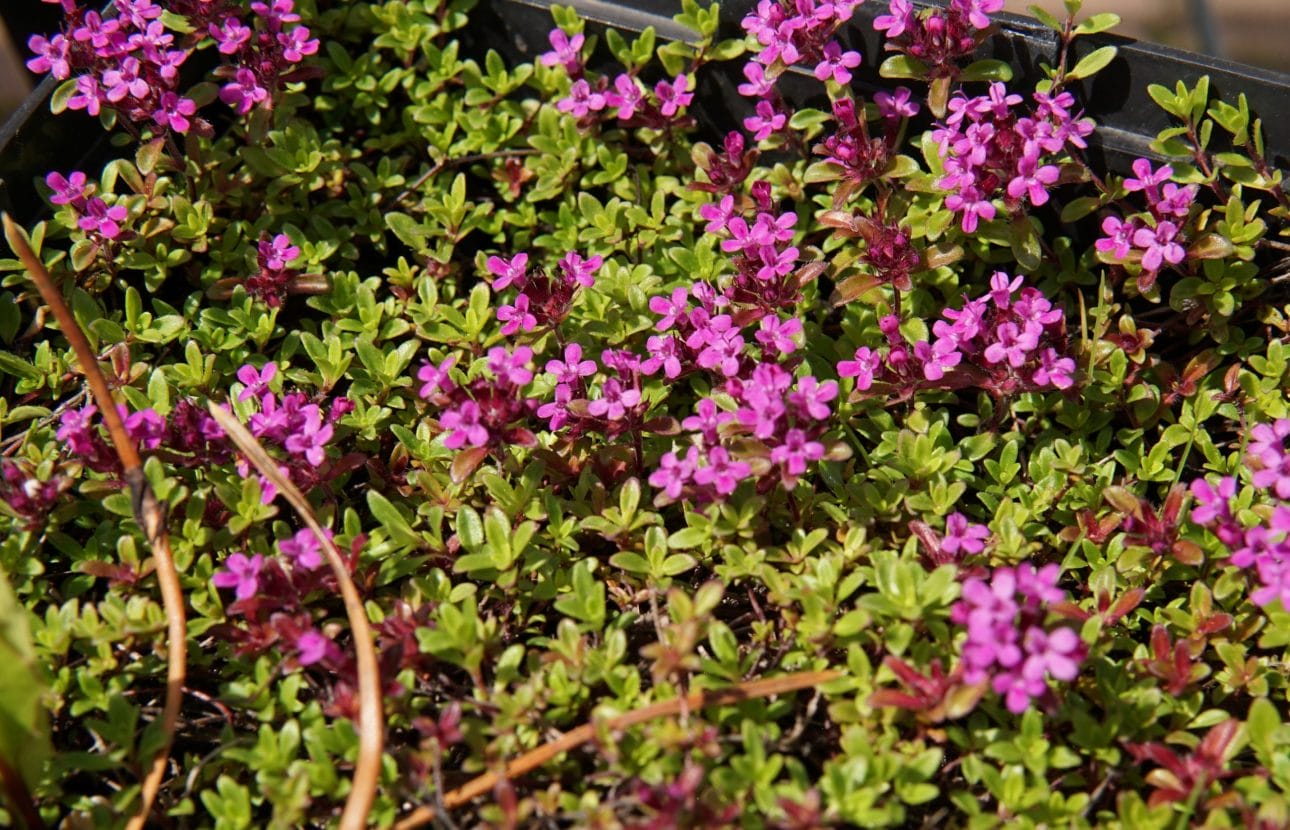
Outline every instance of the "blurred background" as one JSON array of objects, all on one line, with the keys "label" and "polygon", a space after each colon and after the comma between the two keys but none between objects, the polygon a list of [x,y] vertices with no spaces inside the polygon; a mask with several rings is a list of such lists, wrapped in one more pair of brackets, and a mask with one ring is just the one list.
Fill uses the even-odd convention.
[{"label": "blurred background", "polygon": [[[1258,66],[1290,72],[1290,49],[1286,44],[1290,31],[1290,0],[1134,0],[1128,4],[1120,0],[1085,0],[1085,13],[1112,11],[1121,15],[1124,23],[1117,33],[1132,37],[1215,54]],[[15,44],[0,18],[0,122],[25,98],[35,79],[22,66],[27,57],[25,44]],[[0,0],[0,6],[11,19],[27,22],[26,18],[10,11],[10,7],[29,6],[34,18],[57,10],[37,0]],[[1007,10],[1024,15],[1028,6],[1036,4],[1059,16],[1064,14],[1062,0],[1008,0]],[[884,0],[867,0],[878,4]]]}]

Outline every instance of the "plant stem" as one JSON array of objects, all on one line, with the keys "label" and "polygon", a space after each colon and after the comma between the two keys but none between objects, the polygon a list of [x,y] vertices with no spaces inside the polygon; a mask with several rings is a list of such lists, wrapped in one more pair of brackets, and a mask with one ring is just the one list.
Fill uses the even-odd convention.
[{"label": "plant stem", "polygon": [[172,556],[164,507],[156,498],[144,474],[137,448],[126,431],[107,382],[98,366],[97,357],[51,276],[31,248],[24,233],[8,215],[3,214],[5,236],[35,283],[44,301],[52,310],[84,373],[122,467],[122,477],[129,487],[135,520],[144,531],[153,554],[168,628],[167,663],[167,685],[162,715],[163,742],[153,759],[142,783],[140,805],[127,824],[127,830],[142,830],[164,777],[176,728],[186,674],[186,614],[182,589]]}]

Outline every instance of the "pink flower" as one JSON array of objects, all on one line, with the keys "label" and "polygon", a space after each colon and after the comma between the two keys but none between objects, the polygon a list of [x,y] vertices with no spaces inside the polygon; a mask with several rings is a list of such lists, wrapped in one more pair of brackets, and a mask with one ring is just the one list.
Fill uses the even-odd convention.
[{"label": "pink flower", "polygon": [[632,388],[624,389],[619,381],[611,378],[605,382],[602,388],[601,397],[588,403],[587,410],[589,414],[598,417],[604,417],[611,421],[622,420],[628,411],[641,403],[641,395],[638,389]]},{"label": "pink flower", "polygon": [[853,51],[843,52],[839,44],[835,41],[831,41],[823,47],[823,58],[814,69],[814,76],[821,81],[826,81],[830,79],[840,85],[848,84],[852,78],[850,70],[860,65],[862,59],[860,53]]},{"label": "pink flower", "polygon": [[1135,220],[1124,221],[1115,216],[1107,216],[1102,223],[1102,231],[1107,235],[1095,241],[1095,249],[1102,252],[1110,252],[1117,259],[1121,260],[1127,257],[1130,253],[1134,235],[1140,227]]},{"label": "pink flower", "polygon": [[227,16],[219,23],[210,23],[209,32],[217,44],[219,53],[226,55],[236,54],[251,38],[253,29],[243,24],[237,17]]},{"label": "pink flower", "polygon": [[686,457],[682,459],[673,452],[668,452],[660,459],[659,466],[650,476],[648,481],[651,486],[662,490],[668,499],[675,500],[680,497],[684,487],[691,479],[695,470],[698,448],[691,446]]},{"label": "pink flower", "polygon": [[568,96],[559,100],[556,108],[562,112],[569,113],[578,118],[582,118],[593,112],[597,112],[604,109],[607,103],[605,96],[598,92],[593,91],[586,79],[579,79],[573,83]]},{"label": "pink flower", "polygon": [[501,333],[506,336],[510,336],[522,330],[526,332],[534,330],[537,325],[537,319],[530,311],[530,298],[525,294],[520,292],[513,305],[507,304],[501,305],[496,312],[497,319],[504,324],[501,329]]},{"label": "pink flower", "polygon": [[490,256],[487,260],[486,265],[488,270],[495,278],[492,284],[493,291],[501,291],[517,281],[523,283],[527,272],[528,255],[524,253],[519,253],[509,260],[496,256]]},{"label": "pink flower", "polygon": [[416,378],[422,382],[418,395],[423,398],[428,398],[437,392],[449,392],[453,387],[449,372],[456,361],[456,356],[449,356],[437,367],[427,361],[419,370]]},{"label": "pink flower", "polygon": [[[298,531],[291,537],[280,541],[278,545],[280,552],[289,557],[299,567],[306,570],[314,570],[323,564],[323,548],[317,537],[311,529],[306,528]],[[324,533],[329,540],[333,538],[332,531],[324,529]]]},{"label": "pink flower", "polygon": [[60,80],[67,80],[71,75],[70,55],[72,43],[62,34],[57,34],[48,39],[39,35],[33,35],[28,42],[28,47],[36,57],[27,60],[26,67],[34,73],[48,72]]},{"label": "pink flower", "polygon": [[970,523],[964,515],[958,512],[954,512],[947,517],[945,534],[941,541],[941,547],[944,552],[956,556],[961,553],[972,554],[980,553],[984,548],[985,541],[989,538],[990,532],[986,526],[978,524]]},{"label": "pink flower", "polygon": [[571,39],[563,30],[557,28],[551,30],[548,35],[549,42],[553,48],[549,51],[540,55],[539,59],[543,65],[550,67],[560,64],[571,74],[580,70],[581,66],[580,50],[584,42],[584,36],[580,33],[574,34]]},{"label": "pink flower", "polygon": [[660,111],[662,115],[669,118],[675,116],[679,110],[689,105],[693,98],[693,93],[686,91],[689,83],[689,78],[684,74],[679,74],[672,82],[660,81],[656,84],[654,92],[660,103]]},{"label": "pink flower", "polygon": [[165,91],[160,97],[157,109],[152,114],[153,119],[160,127],[169,129],[176,133],[185,134],[191,126],[190,117],[196,113],[197,105],[193,100],[182,97],[171,91]]},{"label": "pink flower", "polygon": [[1182,262],[1185,257],[1185,250],[1175,239],[1179,230],[1177,225],[1168,221],[1161,221],[1156,228],[1140,228],[1134,232],[1133,239],[1134,245],[1143,249],[1142,266],[1148,272],[1158,271],[1165,262],[1175,265]]},{"label": "pink flower", "polygon": [[878,108],[880,115],[886,120],[897,120],[916,116],[920,110],[920,106],[912,100],[912,92],[908,87],[900,86],[893,93],[879,92],[874,95],[874,101]]},{"label": "pink flower", "polygon": [[615,77],[613,91],[605,94],[606,105],[617,108],[617,117],[624,120],[632,119],[643,100],[643,91],[635,78],[629,74],[623,73]]},{"label": "pink flower", "polygon": [[737,90],[740,94],[749,97],[763,98],[769,95],[775,84],[775,78],[766,76],[764,68],[761,64],[751,61],[745,64],[743,71],[748,82],[738,85]]},{"label": "pink flower", "polygon": [[234,588],[237,600],[245,600],[255,595],[258,589],[258,577],[265,558],[259,554],[249,558],[241,553],[234,553],[228,557],[223,568],[217,571],[212,578],[212,583],[218,588]]},{"label": "pink flower", "polygon": [[443,445],[449,449],[458,449],[466,445],[477,447],[487,446],[490,439],[490,432],[481,422],[481,409],[475,401],[468,399],[460,402],[456,407],[444,410],[439,421],[450,433]]},{"label": "pink flower", "polygon": [[222,87],[219,94],[220,100],[233,107],[239,114],[244,115],[257,105],[267,100],[269,95],[268,90],[261,86],[254,72],[247,68],[243,67],[237,69],[234,75],[234,79]]},{"label": "pink flower", "polygon": [[121,234],[121,225],[128,219],[128,213],[125,207],[121,205],[108,206],[100,197],[93,197],[86,203],[83,214],[78,221],[78,226],[83,230],[89,232],[96,232],[110,240],[115,239]]},{"label": "pink flower", "polygon": [[1018,162],[1018,175],[1009,182],[1007,189],[1008,195],[1014,199],[1019,199],[1025,194],[1033,206],[1041,206],[1049,200],[1048,188],[1056,184],[1059,177],[1059,168],[1055,165],[1045,165],[1039,168],[1037,159],[1023,158]]},{"label": "pink flower", "polygon": [[871,350],[867,347],[860,347],[855,353],[853,360],[839,362],[836,367],[839,377],[857,377],[856,389],[863,391],[868,390],[872,385],[875,379],[875,375],[882,362],[881,355]]},{"label": "pink flower", "polygon": [[744,119],[744,127],[754,134],[754,139],[758,141],[764,140],[777,131],[782,130],[787,123],[787,114],[777,111],[771,102],[763,100],[757,103],[755,110],[755,115]]},{"label": "pink flower", "polygon": [[237,401],[243,401],[269,393],[269,383],[277,374],[276,362],[268,361],[260,371],[253,364],[245,364],[236,372],[236,377],[245,387],[238,396]]},{"label": "pink flower", "polygon": [[87,177],[83,172],[74,171],[65,178],[59,173],[53,171],[46,176],[46,183],[53,191],[50,198],[51,203],[57,205],[71,204],[75,206],[82,206],[86,197],[90,194],[91,190],[87,185]]},{"label": "pink flower", "polygon": [[288,63],[298,63],[304,60],[305,56],[317,53],[320,45],[319,40],[309,38],[310,30],[304,26],[297,26],[289,31],[277,33],[276,39],[282,51],[282,56]]},{"label": "pink flower", "polygon": [[733,461],[725,447],[714,447],[708,453],[706,466],[699,467],[694,474],[694,482],[704,486],[712,486],[717,494],[723,496],[733,493],[740,481],[751,474],[751,466],[745,462]]},{"label": "pink flower", "polygon": [[878,31],[886,31],[886,38],[893,39],[899,37],[913,24],[914,14],[910,0],[890,0],[888,14],[877,16],[874,21],[874,29]]},{"label": "pink flower", "polygon": [[299,257],[301,253],[300,249],[292,244],[290,238],[285,234],[279,233],[269,242],[260,242],[259,252],[262,258],[263,267],[273,271],[281,271],[286,269],[290,262]]},{"label": "pink flower", "polygon": [[511,384],[515,386],[522,386],[530,382],[534,376],[528,366],[533,357],[533,350],[527,346],[518,346],[513,353],[509,352],[502,346],[489,348],[487,366],[489,370],[497,379]]},{"label": "pink flower", "polygon": [[585,259],[575,252],[570,251],[559,261],[558,265],[567,279],[576,284],[586,288],[592,287],[595,281],[594,276],[596,271],[603,263],[603,258],[598,255]]},{"label": "pink flower", "polygon": [[570,343],[565,346],[563,360],[555,359],[548,361],[545,367],[547,373],[553,375],[560,384],[576,384],[584,377],[593,376],[597,370],[597,365],[594,360],[589,359],[583,360],[583,348],[578,343]]}]

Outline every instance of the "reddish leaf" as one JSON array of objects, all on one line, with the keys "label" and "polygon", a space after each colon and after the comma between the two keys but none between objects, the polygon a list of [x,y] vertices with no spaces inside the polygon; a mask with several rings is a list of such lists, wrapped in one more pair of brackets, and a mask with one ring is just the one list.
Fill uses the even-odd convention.
[{"label": "reddish leaf", "polygon": [[452,463],[450,472],[452,481],[459,484],[464,481],[476,470],[488,453],[488,447],[475,447],[460,451],[454,459]]}]

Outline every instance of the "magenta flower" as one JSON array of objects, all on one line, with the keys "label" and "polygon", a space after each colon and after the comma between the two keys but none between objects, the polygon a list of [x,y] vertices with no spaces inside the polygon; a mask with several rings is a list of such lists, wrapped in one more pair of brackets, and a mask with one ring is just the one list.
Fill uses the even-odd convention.
[{"label": "magenta flower", "polygon": [[1134,245],[1143,249],[1142,266],[1148,272],[1158,271],[1165,262],[1174,265],[1182,262],[1185,257],[1185,250],[1175,239],[1179,230],[1178,226],[1168,221],[1161,221],[1156,228],[1140,228],[1134,232],[1133,239]]},{"label": "magenta flower", "polygon": [[534,330],[537,325],[537,317],[530,312],[530,299],[526,294],[522,293],[517,296],[514,305],[507,304],[501,305],[496,312],[497,319],[503,323],[501,333],[506,336],[510,336],[522,330],[526,332]]},{"label": "magenta flower", "polygon": [[190,118],[196,113],[197,105],[193,100],[182,97],[171,91],[165,91],[160,97],[157,109],[152,114],[153,120],[158,126],[171,130],[176,133],[185,134],[191,126]]},{"label": "magenta flower", "polygon": [[301,634],[296,639],[294,645],[297,651],[297,662],[302,666],[307,666],[315,664],[324,660],[334,652],[339,652],[338,647],[329,639],[314,629],[309,629]]},{"label": "magenta flower", "polygon": [[140,77],[141,66],[139,59],[132,57],[125,57],[116,68],[105,70],[102,75],[102,84],[105,89],[104,96],[108,102],[117,103],[128,97],[143,99],[149,94],[149,85],[146,79]]},{"label": "magenta flower", "polygon": [[67,80],[71,75],[70,55],[72,44],[63,34],[57,34],[48,39],[39,35],[33,35],[28,42],[28,47],[36,57],[29,59],[26,64],[27,68],[36,73],[49,73],[60,80]]},{"label": "magenta flower", "polygon": [[440,418],[440,422],[450,433],[443,445],[450,449],[458,449],[464,446],[481,447],[489,444],[490,434],[488,430],[481,422],[482,413],[479,406],[475,401],[466,399],[453,408],[445,409]]},{"label": "magenta flower", "polygon": [[831,380],[819,383],[814,376],[807,375],[798,381],[795,390],[788,395],[788,401],[798,408],[803,417],[807,417],[822,421],[828,419],[831,413],[828,403],[838,396],[838,384]]},{"label": "magenta flower", "polygon": [[128,213],[125,207],[121,205],[116,205],[109,207],[100,197],[93,197],[86,203],[83,214],[78,221],[78,226],[83,230],[89,232],[95,232],[110,240],[116,239],[121,234],[121,225],[128,219]]},{"label": "magenta flower", "polygon": [[603,263],[603,258],[598,255],[585,259],[575,252],[570,251],[557,263],[566,279],[585,288],[593,287],[595,281],[594,274]]},{"label": "magenta flower", "polygon": [[553,49],[540,55],[539,59],[542,64],[549,67],[560,64],[571,74],[581,70],[581,61],[580,50],[584,42],[584,36],[580,33],[574,34],[571,39],[563,30],[556,28],[549,32],[548,39]]},{"label": "magenta flower", "polygon": [[786,114],[777,110],[771,102],[763,100],[757,103],[755,110],[755,115],[744,119],[744,127],[754,134],[754,140],[761,141],[767,139],[774,133],[784,129],[788,119]]},{"label": "magenta flower", "polygon": [[662,115],[669,118],[675,116],[679,110],[689,105],[693,98],[693,92],[686,92],[690,79],[684,74],[680,74],[671,82],[664,80],[657,83],[654,90],[656,96],[660,104],[660,111]]},{"label": "magenta flower", "polygon": [[220,53],[226,55],[235,55],[251,38],[253,29],[243,24],[237,17],[227,16],[219,23],[211,23],[208,30],[216,44]]},{"label": "magenta flower", "polygon": [[678,287],[671,293],[670,297],[660,296],[652,297],[649,302],[649,309],[662,317],[656,325],[656,329],[661,332],[666,331],[674,325],[678,320],[686,317],[689,309],[689,291],[683,287]]},{"label": "magenta flower", "polygon": [[725,447],[714,447],[708,451],[706,466],[699,467],[694,473],[694,481],[698,484],[712,487],[718,495],[724,496],[733,493],[740,482],[751,474],[751,466],[745,462],[733,461]]},{"label": "magenta flower", "polygon": [[836,368],[839,376],[844,378],[853,377],[857,379],[856,388],[861,391],[869,390],[875,379],[875,374],[881,366],[882,360],[881,355],[866,347],[860,347],[855,353],[853,360],[839,362]]},{"label": "magenta flower", "polygon": [[276,39],[281,49],[282,56],[288,63],[299,63],[307,56],[317,53],[320,45],[319,39],[310,39],[310,30],[304,26],[297,26],[289,31],[277,33]]},{"label": "magenta flower", "polygon": [[993,365],[1005,361],[1011,366],[1017,369],[1025,363],[1029,354],[1038,346],[1038,335],[1029,327],[1020,331],[1015,323],[1005,321],[996,330],[996,340],[987,347],[984,353],[985,359]]},{"label": "magenta flower", "polygon": [[1099,251],[1112,253],[1115,258],[1121,260],[1129,255],[1135,234],[1142,227],[1134,220],[1124,221],[1115,216],[1107,216],[1102,223],[1102,231],[1107,235],[1095,241],[1095,248]]},{"label": "magenta flower", "polygon": [[952,0],[951,8],[959,11],[965,15],[970,23],[977,29],[986,29],[992,24],[988,16],[1003,9],[1005,5],[1005,0]]},{"label": "magenta flower", "polygon": [[860,65],[862,58],[859,52],[851,51],[843,52],[840,45],[835,41],[831,41],[823,46],[823,59],[815,66],[814,75],[819,81],[826,81],[830,79],[840,85],[844,85],[850,82],[852,75],[849,70]]},{"label": "magenta flower", "polygon": [[1040,367],[1034,372],[1033,379],[1034,383],[1040,386],[1050,385],[1060,390],[1069,389],[1074,383],[1074,373],[1076,369],[1076,363],[1072,358],[1061,356],[1052,348],[1047,348],[1040,355]]},{"label": "magenta flower", "polygon": [[517,386],[523,386],[533,379],[533,373],[528,367],[533,357],[533,350],[527,346],[518,346],[513,353],[509,352],[502,346],[489,348],[487,366],[496,378]]},{"label": "magenta flower", "polygon": [[597,365],[593,359],[583,359],[583,349],[578,343],[570,343],[565,346],[563,360],[553,359],[547,362],[545,369],[547,373],[553,375],[559,384],[577,384],[582,378],[594,375],[597,370]]},{"label": "magenta flower", "polygon": [[740,94],[749,97],[763,98],[768,96],[775,86],[775,78],[767,77],[761,64],[754,62],[747,62],[742,70],[748,82],[738,85],[737,90]]},{"label": "magenta flower", "polygon": [[899,37],[913,24],[914,14],[910,0],[890,0],[888,14],[877,16],[874,21],[874,29],[881,32],[885,32],[887,38],[892,39]]},{"label": "magenta flower", "polygon": [[333,433],[333,426],[323,421],[321,410],[316,405],[310,404],[300,410],[303,420],[298,426],[298,430],[286,438],[284,446],[287,451],[299,456],[303,456],[308,463],[315,467],[321,466],[325,459],[325,445],[331,440]]},{"label": "magenta flower", "polygon": [[516,282],[523,283],[527,273],[528,255],[524,253],[519,253],[509,260],[496,256],[491,256],[487,259],[486,266],[488,270],[495,278],[492,284],[493,291],[501,291]]},{"label": "magenta flower", "polygon": [[597,112],[604,109],[607,103],[605,96],[598,92],[593,91],[586,79],[579,79],[572,84],[569,95],[559,100],[556,106],[559,111],[571,114],[578,118],[582,118],[593,112]]},{"label": "magenta flower", "polygon": [[884,119],[893,121],[916,116],[920,111],[920,105],[912,100],[912,92],[909,88],[902,86],[895,89],[894,93],[880,92],[875,93],[873,99],[881,115]]},{"label": "magenta flower", "polygon": [[641,395],[638,389],[632,388],[624,389],[621,383],[616,379],[611,378],[603,384],[600,398],[590,401],[587,406],[588,413],[597,417],[604,417],[612,421],[621,420],[626,416],[627,410],[638,406],[641,401]]},{"label": "magenta flower", "polygon": [[1148,159],[1140,158],[1133,162],[1132,168],[1137,178],[1127,178],[1124,182],[1125,189],[1131,192],[1144,191],[1149,201],[1153,203],[1158,199],[1160,185],[1169,180],[1173,173],[1172,167],[1166,164],[1153,171],[1151,163]]},{"label": "magenta flower", "polygon": [[624,120],[631,119],[643,102],[644,93],[638,81],[631,75],[624,73],[617,76],[614,81],[613,90],[605,93],[606,104],[617,109],[617,117]]},{"label": "magenta flower", "polygon": [[270,361],[266,363],[260,371],[253,364],[245,364],[237,371],[236,376],[239,381],[243,383],[245,388],[239,394],[237,400],[244,401],[253,397],[258,397],[269,392],[269,383],[277,375],[277,367],[275,362]]},{"label": "magenta flower", "polygon": [[685,458],[680,458],[673,452],[666,453],[659,461],[659,466],[649,477],[648,482],[652,486],[663,491],[667,498],[674,501],[680,497],[684,487],[692,478],[697,464],[698,448],[691,445]]},{"label": "magenta flower", "polygon": [[768,316],[762,318],[759,324],[759,329],[755,334],[755,339],[763,346],[763,351],[770,355],[783,354],[789,354],[796,350],[797,344],[793,337],[801,334],[803,329],[801,321],[795,317],[782,321],[776,316]]},{"label": "magenta flower", "polygon": [[105,98],[95,77],[87,75],[81,75],[76,80],[76,93],[67,99],[68,108],[74,110],[85,110],[90,116],[98,116],[101,110],[101,105]]},{"label": "magenta flower", "polygon": [[220,100],[233,107],[241,116],[249,113],[251,109],[267,100],[269,95],[268,90],[261,86],[254,72],[242,66],[236,70],[233,80],[223,86],[219,93]]},{"label": "magenta flower", "polygon": [[789,476],[795,478],[805,473],[808,463],[817,461],[824,456],[825,448],[822,443],[809,440],[802,429],[790,429],[785,434],[783,443],[773,448],[770,455],[771,462],[782,466]]},{"label": "magenta flower", "polygon": [[1055,165],[1038,166],[1038,160],[1033,158],[1022,158],[1018,164],[1018,175],[1008,183],[1007,192],[1012,199],[1021,199],[1024,194],[1033,206],[1041,206],[1049,200],[1048,188],[1056,184],[1059,177],[1059,168]]},{"label": "magenta flower", "polygon": [[46,182],[53,192],[50,197],[50,203],[57,205],[65,205],[70,204],[77,207],[82,207],[86,198],[93,191],[87,184],[87,177],[83,172],[73,171],[65,179],[60,173],[52,172],[47,175]]},{"label": "magenta flower", "polygon": [[223,567],[214,574],[212,582],[217,588],[234,588],[237,600],[244,600],[254,596],[258,590],[258,579],[264,560],[263,555],[257,554],[250,558],[241,553],[234,553],[227,558]]},{"label": "magenta flower", "polygon": [[946,553],[957,557],[961,554],[977,554],[983,550],[985,542],[990,537],[990,531],[986,526],[968,522],[967,517],[957,511],[947,516],[945,533],[941,541],[941,549]]},{"label": "magenta flower", "polygon": [[[298,531],[291,537],[279,541],[278,548],[282,554],[289,557],[295,565],[305,570],[313,570],[323,565],[323,548],[317,537],[312,530],[306,528]],[[323,532],[329,540],[333,538],[332,532],[324,528]]]}]

